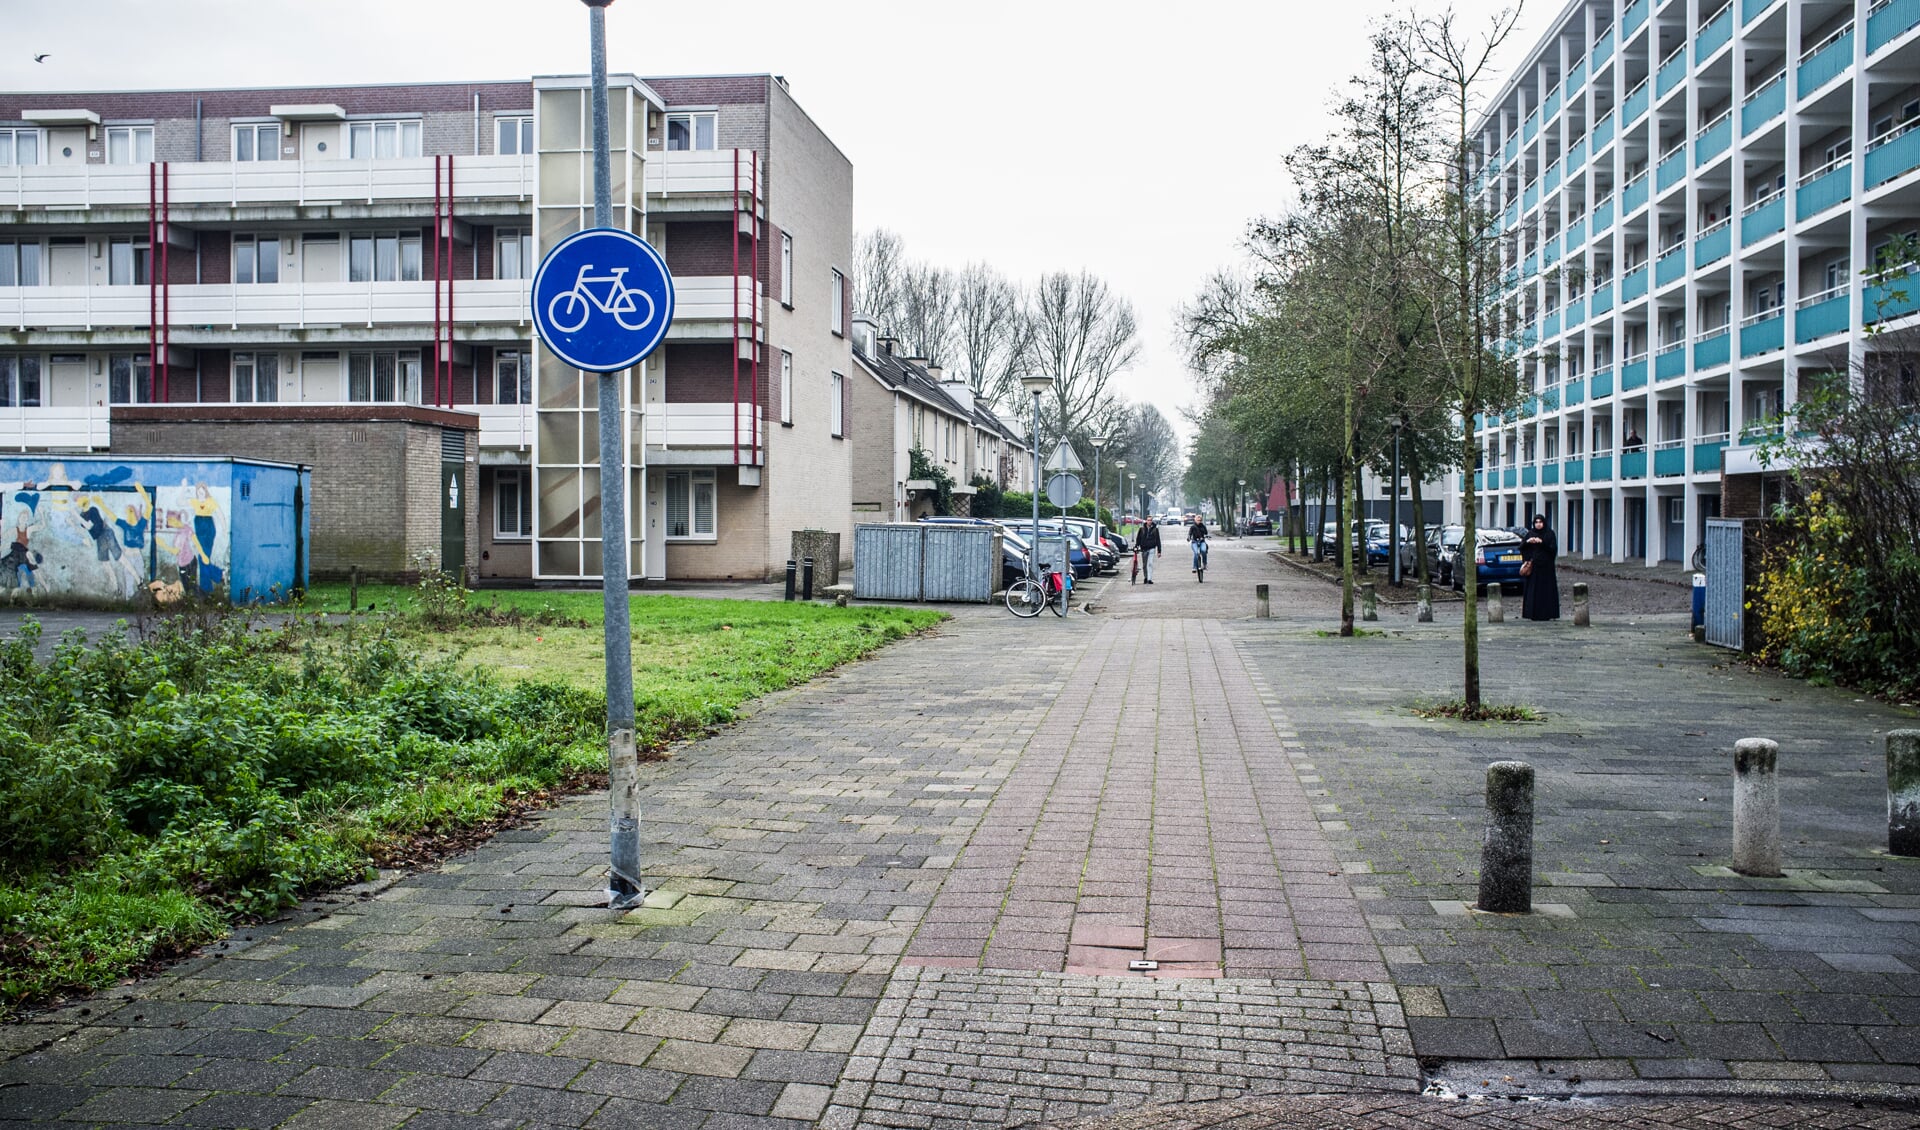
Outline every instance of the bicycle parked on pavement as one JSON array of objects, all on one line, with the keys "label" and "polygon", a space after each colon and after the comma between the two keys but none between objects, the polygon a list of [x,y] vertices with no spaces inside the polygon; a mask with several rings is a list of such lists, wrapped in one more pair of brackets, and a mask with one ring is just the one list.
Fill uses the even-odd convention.
[{"label": "bicycle parked on pavement", "polygon": [[1064,617],[1067,613],[1073,582],[1052,567],[1051,563],[1041,563],[1039,576],[1021,578],[1013,582],[1006,591],[1005,600],[1010,611],[1023,618],[1037,617],[1042,610],[1051,607],[1056,616]]}]

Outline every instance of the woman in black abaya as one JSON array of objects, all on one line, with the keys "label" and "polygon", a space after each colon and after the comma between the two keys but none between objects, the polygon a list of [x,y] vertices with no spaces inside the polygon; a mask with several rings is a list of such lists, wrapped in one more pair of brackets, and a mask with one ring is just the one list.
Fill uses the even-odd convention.
[{"label": "woman in black abaya", "polygon": [[1522,547],[1527,573],[1523,581],[1523,616],[1530,620],[1556,620],[1560,615],[1555,562],[1557,555],[1557,539],[1543,515],[1536,515]]}]

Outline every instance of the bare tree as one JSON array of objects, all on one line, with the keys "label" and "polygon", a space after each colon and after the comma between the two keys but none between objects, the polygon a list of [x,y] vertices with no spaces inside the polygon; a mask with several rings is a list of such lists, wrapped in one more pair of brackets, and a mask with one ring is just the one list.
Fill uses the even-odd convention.
[{"label": "bare tree", "polygon": [[1042,276],[1031,297],[1028,313],[1030,332],[1023,364],[1027,370],[1052,376],[1051,429],[1055,439],[1109,418],[1114,408],[1110,386],[1114,376],[1139,358],[1136,317],[1129,302],[1113,293],[1106,282],[1085,271],[1077,275],[1059,272]]},{"label": "bare tree", "polygon": [[908,265],[903,274],[896,318],[887,328],[901,339],[911,355],[926,358],[933,365],[946,366],[951,358],[955,336],[955,315],[958,293],[955,275],[943,268],[916,262]]},{"label": "bare tree", "polygon": [[978,262],[970,264],[957,276],[954,310],[954,359],[977,396],[1002,405],[1018,404],[1018,380],[1029,334],[1019,290],[990,266]]},{"label": "bare tree", "polygon": [[876,229],[861,236],[857,243],[854,284],[854,309],[856,313],[873,318],[886,333],[897,332],[895,326],[901,314],[906,277],[909,268],[901,236],[887,229]]}]

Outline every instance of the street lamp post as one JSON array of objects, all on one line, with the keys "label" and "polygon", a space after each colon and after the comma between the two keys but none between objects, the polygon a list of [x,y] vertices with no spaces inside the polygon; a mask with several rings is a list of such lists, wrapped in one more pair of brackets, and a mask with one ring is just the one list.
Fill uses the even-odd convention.
[{"label": "street lamp post", "polygon": [[1138,499],[1137,493],[1137,474],[1133,473],[1128,473],[1126,477],[1128,481],[1128,501],[1131,503],[1137,503]]},{"label": "street lamp post", "polygon": [[1095,487],[1093,494],[1094,511],[1093,516],[1096,532],[1096,540],[1099,540],[1099,532],[1101,525],[1099,510],[1100,506],[1101,452],[1107,441],[1107,437],[1103,435],[1095,435],[1089,441],[1094,453]]},{"label": "street lamp post", "polygon": [[1393,429],[1392,481],[1390,492],[1390,583],[1397,588],[1403,583],[1403,574],[1400,549],[1399,495],[1400,475],[1400,434],[1404,421],[1402,416],[1395,414],[1389,421]]},{"label": "street lamp post", "polygon": [[1237,481],[1239,495],[1236,536],[1243,535],[1246,526],[1247,500],[1245,489],[1246,483],[1244,478]]},{"label": "street lamp post", "polygon": [[1127,460],[1116,460],[1116,522],[1123,524],[1126,512],[1132,509],[1126,502],[1123,496],[1125,488],[1125,469],[1127,465]]},{"label": "street lamp post", "polygon": [[1040,440],[1039,428],[1040,418],[1040,397],[1051,388],[1053,382],[1050,376],[1034,374],[1021,377],[1022,387],[1032,396],[1032,457],[1033,471],[1032,494],[1032,540],[1028,563],[1029,579],[1033,577],[1040,546],[1039,512]]}]

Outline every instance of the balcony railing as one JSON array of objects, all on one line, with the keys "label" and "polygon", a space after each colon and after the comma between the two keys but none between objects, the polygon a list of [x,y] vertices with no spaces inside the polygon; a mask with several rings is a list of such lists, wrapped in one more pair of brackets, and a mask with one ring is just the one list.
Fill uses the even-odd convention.
[{"label": "balcony railing", "polygon": [[1785,114],[1786,72],[1784,68],[1770,80],[1755,89],[1741,105],[1741,125],[1743,137],[1750,135],[1769,122]]},{"label": "balcony railing", "polygon": [[1704,331],[1695,337],[1693,348],[1693,365],[1696,370],[1707,369],[1728,364],[1730,359],[1731,339],[1729,328],[1724,325]]},{"label": "balcony railing", "polygon": [[1722,455],[1730,439],[1726,432],[1714,434],[1701,436],[1693,444],[1693,469],[1696,473],[1717,471],[1721,469]]},{"label": "balcony railing", "polygon": [[[645,435],[648,446],[671,448],[731,448],[736,442],[749,449],[755,435],[754,404],[714,403],[649,403],[645,413]],[[764,421],[759,424],[759,435],[764,446],[767,426]]]},{"label": "balcony railing", "polygon": [[1696,39],[1696,58],[1704,60],[1708,58],[1731,38],[1733,19],[1733,0],[1727,0],[1715,14],[1706,20]]},{"label": "balcony railing", "polygon": [[1783,230],[1785,225],[1785,192],[1779,191],[1750,205],[1743,211],[1740,223],[1742,247],[1749,246]]},{"label": "balcony railing", "polygon": [[1701,129],[1696,136],[1695,147],[1695,164],[1704,164],[1714,157],[1727,150],[1731,143],[1732,116],[1733,110],[1729,108]]},{"label": "balcony railing", "polygon": [[75,406],[27,406],[0,407],[0,447],[18,450],[38,449],[55,450],[102,450],[110,448],[110,410],[106,407],[89,403]]},{"label": "balcony railing", "polygon": [[1731,215],[1701,232],[1694,245],[1694,262],[1696,269],[1729,257],[1731,244]]},{"label": "balcony railing", "polygon": [[[172,205],[313,204],[436,200],[436,160],[430,157],[386,160],[297,160],[254,162],[169,162],[169,197]],[[149,165],[18,165],[0,167],[0,206],[74,208],[147,207],[150,198]],[[455,200],[530,198],[533,186],[532,156],[477,155],[456,157]]]},{"label": "balcony railing", "polygon": [[532,404],[489,404],[462,407],[480,417],[480,446],[484,448],[510,448],[529,451],[533,443],[534,420]]},{"label": "balcony railing", "polygon": [[1661,441],[1654,449],[1654,474],[1659,477],[1672,477],[1684,475],[1686,471],[1686,441],[1682,439]]},{"label": "balcony railing", "polygon": [[1879,0],[1870,11],[1867,27],[1867,52],[1872,55],[1920,23],[1920,0]]},{"label": "balcony railing", "polygon": [[1891,180],[1920,165],[1920,128],[1920,115],[1908,119],[1870,142],[1865,157],[1864,173],[1866,186],[1872,188]]},{"label": "balcony railing", "polygon": [[1650,92],[1647,79],[1644,79],[1625,95],[1623,102],[1623,110],[1621,121],[1623,127],[1637,122],[1647,111],[1650,101]]},{"label": "balcony railing", "polygon": [[1664,286],[1684,277],[1686,270],[1686,254],[1684,245],[1676,245],[1670,250],[1664,251],[1656,262],[1655,269],[1655,286]]},{"label": "balcony railing", "polygon": [[1657,69],[1656,76],[1656,94],[1663,96],[1675,87],[1688,71],[1687,54],[1688,44],[1683,41],[1676,49],[1663,58]]},{"label": "balcony railing", "polygon": [[1613,373],[1610,367],[1595,369],[1588,379],[1588,392],[1593,399],[1600,399],[1613,395]]},{"label": "balcony railing", "polygon": [[1742,321],[1740,329],[1740,351],[1742,357],[1750,357],[1780,349],[1784,344],[1784,314],[1779,308],[1775,308],[1749,316]]},{"label": "balcony railing", "polygon": [[1848,200],[1851,192],[1850,156],[1844,156],[1801,177],[1796,187],[1796,219],[1804,220]]},{"label": "balcony railing", "polygon": [[[431,325],[435,318],[434,283],[430,280],[399,283],[297,283],[253,285],[195,284],[169,287],[172,324],[177,326],[272,327],[302,328],[389,325]],[[147,326],[151,320],[150,293],[147,286],[44,286],[0,288],[0,316],[22,329],[87,329]],[[456,312],[461,322],[524,325],[529,320],[529,282],[522,280],[456,280]]]},{"label": "balcony railing", "polygon": [[1795,326],[1795,341],[1801,345],[1848,329],[1851,299],[1849,284],[1841,285],[1796,301]]},{"label": "balcony railing", "polygon": [[1654,357],[1655,381],[1666,381],[1676,379],[1685,375],[1687,367],[1687,343],[1683,340],[1666,346]]},{"label": "balcony railing", "polygon": [[1685,179],[1688,167],[1685,142],[1682,141],[1661,158],[1657,166],[1656,175],[1656,188],[1662,191],[1680,183]]},{"label": "balcony railing", "polygon": [[[648,194],[668,197],[691,194],[714,195],[745,191],[751,187],[754,174],[754,151],[742,149],[719,149],[715,150],[679,150],[649,153],[645,167],[645,186]],[[764,162],[759,170],[764,177]]]},{"label": "balcony railing", "polygon": [[1798,72],[1798,92],[1802,99],[1822,88],[1837,78],[1852,64],[1852,50],[1853,24],[1849,22],[1801,54]]}]

